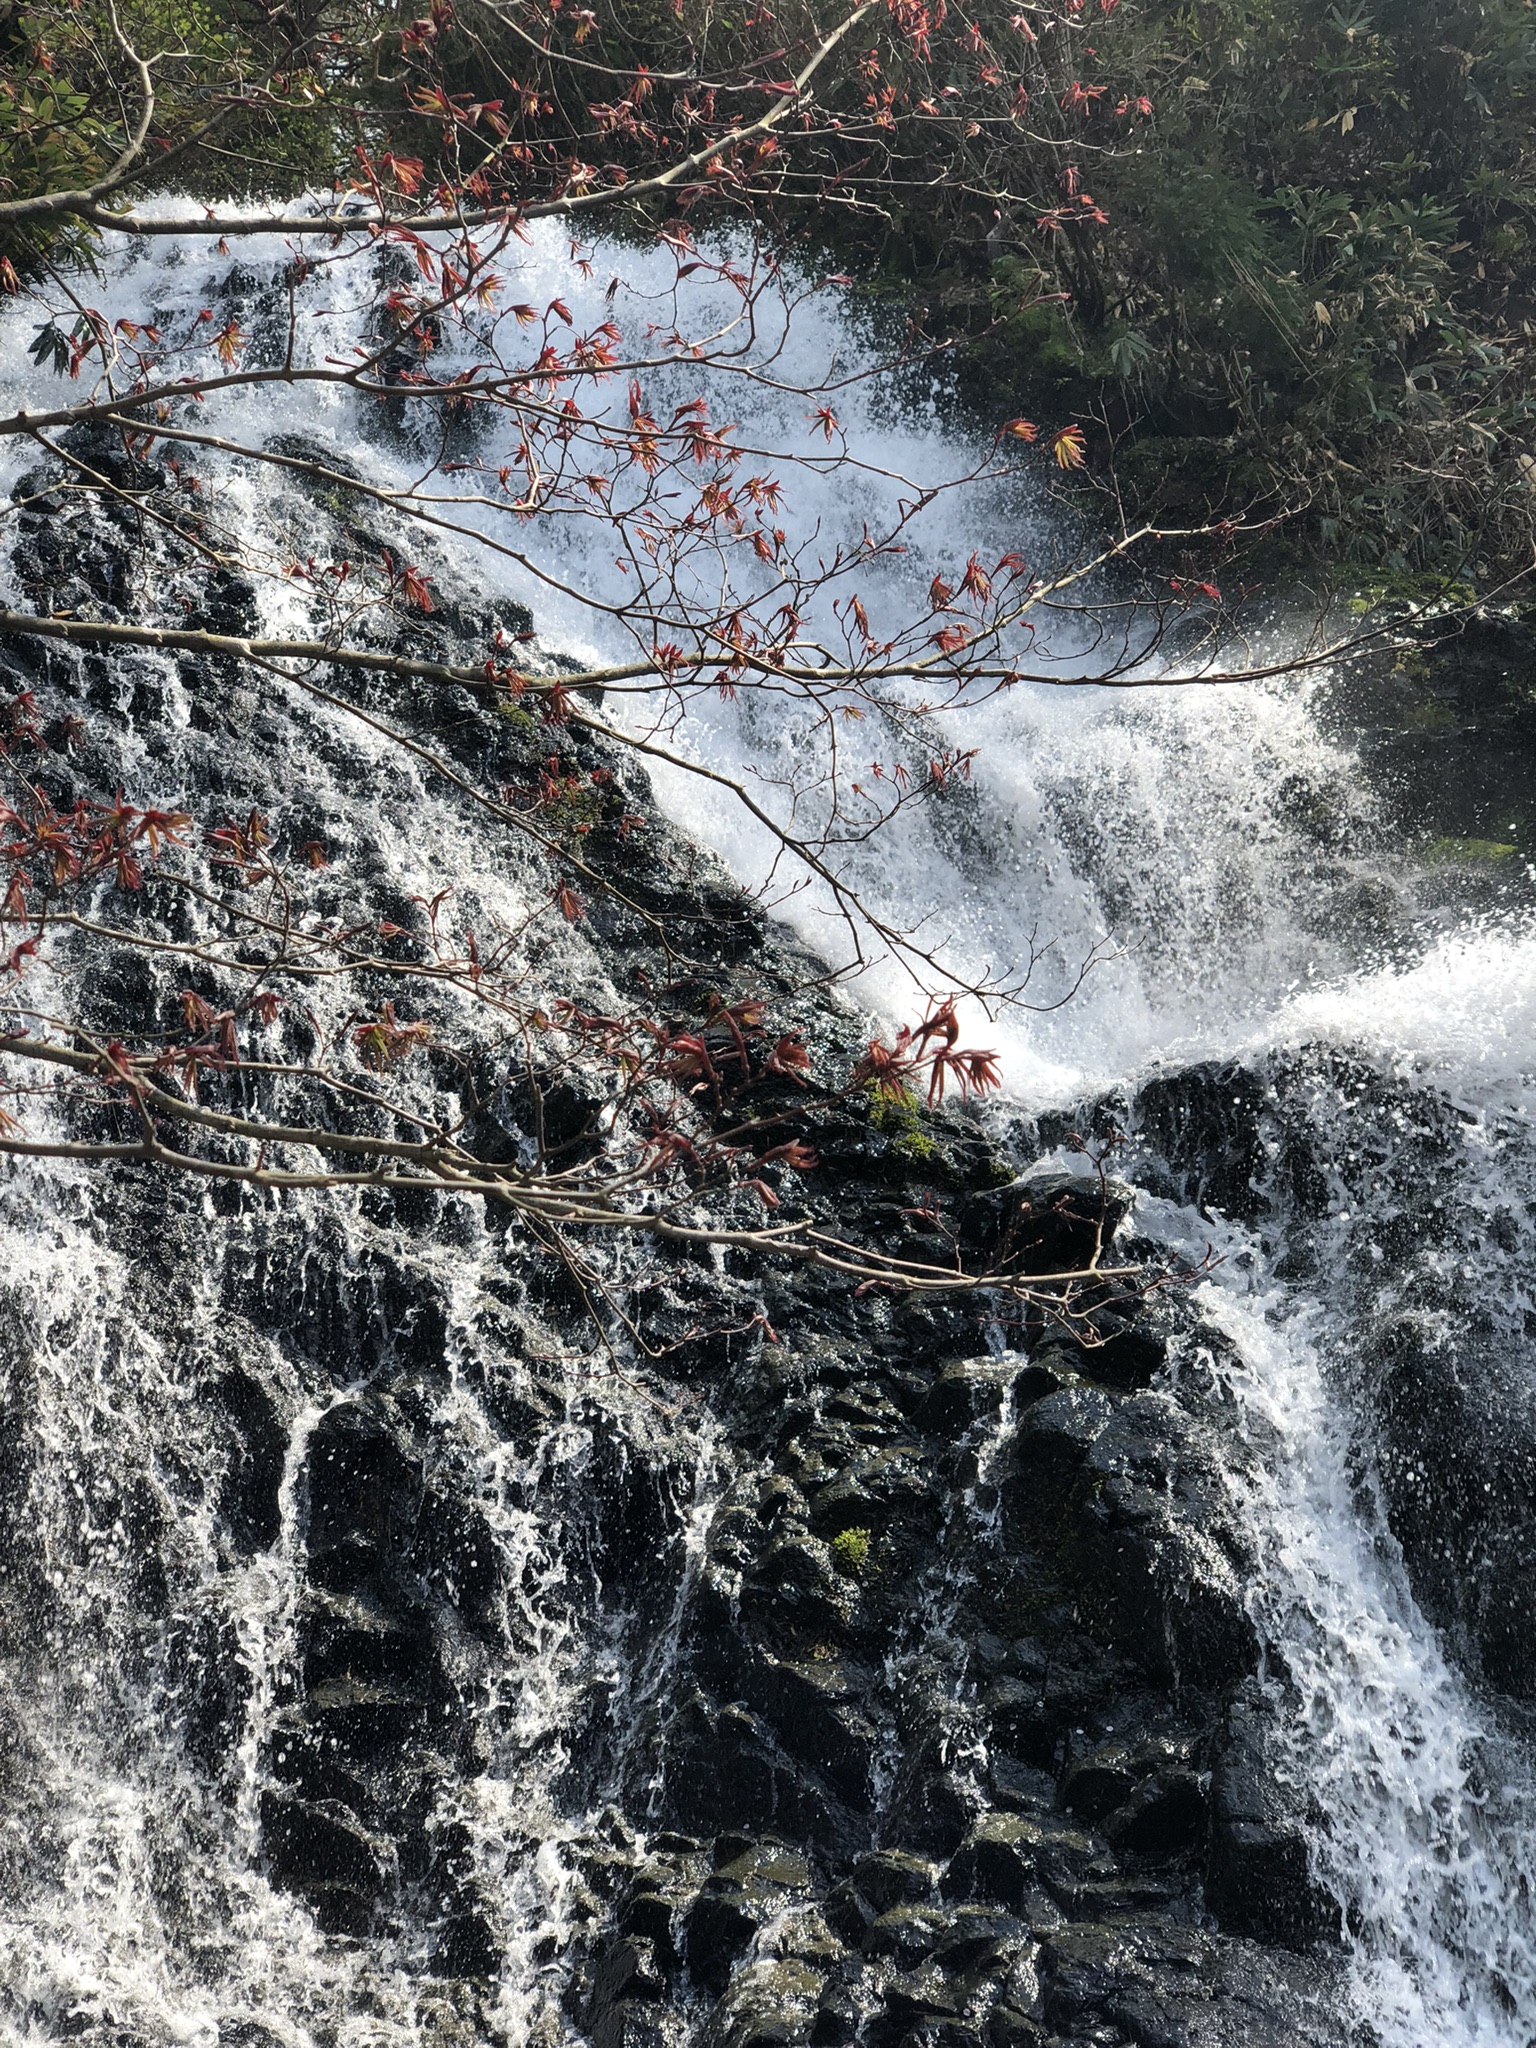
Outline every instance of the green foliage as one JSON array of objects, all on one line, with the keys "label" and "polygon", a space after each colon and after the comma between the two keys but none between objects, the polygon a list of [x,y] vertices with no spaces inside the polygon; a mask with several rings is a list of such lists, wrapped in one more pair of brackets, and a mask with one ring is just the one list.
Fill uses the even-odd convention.
[{"label": "green foliage", "polygon": [[834,1568],[847,1578],[858,1580],[865,1576],[869,1561],[872,1533],[868,1527],[852,1527],[842,1531],[831,1539],[829,1547]]},{"label": "green foliage", "polygon": [[1432,570],[1384,569],[1362,579],[1349,601],[1349,609],[1360,617],[1394,606],[1429,615],[1464,610],[1476,601],[1476,588],[1467,580]]},{"label": "green foliage", "polygon": [[1398,715],[1397,723],[1402,730],[1412,733],[1430,735],[1455,731],[1458,723],[1456,713],[1450,705],[1437,698],[1430,697],[1413,704]]},{"label": "green foliage", "polygon": [[893,1097],[871,1084],[868,1092],[871,1100],[870,1120],[873,1127],[887,1138],[893,1151],[914,1164],[924,1164],[933,1159],[937,1150],[936,1142],[924,1131],[918,1105],[910,1090],[903,1086],[900,1095]]},{"label": "green foliage", "polygon": [[[153,65],[155,105],[135,185],[111,196],[110,204],[130,204],[155,185],[163,161],[176,186],[206,198],[290,195],[314,183],[329,183],[350,156],[357,131],[358,66],[367,51],[357,40],[368,6],[328,8],[339,38],[322,77],[308,59],[295,59],[285,29],[292,19],[285,7],[273,7],[271,25],[247,26],[239,9],[220,0],[118,0],[117,21],[130,47]],[[93,188],[131,147],[143,109],[140,84],[100,0],[40,0],[26,12],[0,20],[0,200]],[[0,227],[0,252],[23,277],[49,261],[89,265],[95,237],[74,218],[42,217]],[[214,130],[197,139],[216,113]]]},{"label": "green foliage", "polygon": [[[1311,542],[1321,553],[1368,567],[1378,580],[1429,573],[1488,581],[1529,556],[1535,498],[1513,462],[1536,413],[1536,372],[1525,315],[1536,198],[1536,22],[1523,0],[1393,1],[1375,8],[1353,0],[1213,0],[1197,9],[1158,0],[1143,11],[1124,61],[1145,75],[1158,112],[1140,151],[1095,173],[1111,221],[1102,254],[1117,272],[1111,292],[1158,345],[1156,369],[1144,373],[1140,421],[1224,443],[1210,477],[1212,498],[1253,498],[1303,513]],[[1155,478],[1142,478],[1147,507],[1158,505]]]},{"label": "green foliage", "polygon": [[1472,837],[1449,836],[1434,839],[1424,851],[1422,857],[1426,864],[1436,866],[1484,866],[1497,865],[1511,860],[1519,854],[1518,845]]},{"label": "green foliage", "polygon": [[[50,23],[40,16],[25,13],[0,30],[0,198],[28,196],[38,191],[85,185],[103,173],[122,138],[110,114],[102,113],[94,96],[76,83],[67,60],[62,63],[49,42]],[[34,228],[0,238],[0,253],[21,269],[29,269],[40,251],[58,238],[58,228]]]},{"label": "green foliage", "polygon": [[[1112,445],[1128,514],[1162,526],[1240,513],[1283,519],[1288,537],[1353,580],[1459,579],[1484,589],[1530,565],[1536,520],[1536,442],[1536,11],[1524,0],[1147,0],[1126,2],[1061,51],[1059,77],[1030,49],[1030,119],[967,144],[932,133],[925,147],[950,154],[923,182],[926,218],[893,193],[887,230],[834,221],[844,246],[868,239],[885,283],[925,297],[928,328],[986,335],[962,370],[966,397],[989,426],[1010,416],[1099,418],[1098,458]],[[989,49],[1018,50],[1015,9],[991,0],[977,12]],[[1095,213],[1067,219],[1090,186]],[[1073,99],[1075,71],[1094,97]],[[1120,118],[1145,100],[1150,116]]]},{"label": "green foliage", "polygon": [[605,809],[602,798],[595,790],[585,787],[564,789],[541,807],[540,816],[552,836],[567,844],[577,841],[602,821]]},{"label": "green foliage", "polygon": [[[1005,317],[998,340],[1012,355],[1022,376],[1059,382],[1083,374],[1083,347],[1060,305],[1026,304]],[[1027,281],[1017,262],[998,266],[1005,274],[995,281],[994,292],[997,303],[1017,302]]]}]

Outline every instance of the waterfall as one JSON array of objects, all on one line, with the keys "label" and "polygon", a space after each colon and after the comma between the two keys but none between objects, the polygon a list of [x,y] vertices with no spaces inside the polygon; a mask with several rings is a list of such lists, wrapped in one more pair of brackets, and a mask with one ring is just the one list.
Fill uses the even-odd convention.
[{"label": "waterfall", "polygon": [[[442,1312],[431,1334],[401,1321],[400,1249],[348,1198],[236,1213],[205,1194],[24,1161],[0,1173],[0,1310],[9,1578],[0,1590],[0,2024],[17,2043],[91,2029],[125,2042],[427,2043],[453,2031],[420,1966],[489,1900],[504,1943],[484,2024],[517,2044],[561,2038],[561,1946],[586,1908],[564,1844],[649,1771],[709,1520],[740,1474],[701,1409],[662,1414],[626,1382],[538,1352],[538,1314],[509,1282],[503,1241],[479,1213],[455,1202],[410,1251]],[[958,978],[1015,967],[1025,933],[1042,948],[1029,999],[971,1027],[1004,1056],[1007,1125],[1111,1101],[1127,1126],[1140,1229],[1165,1245],[1221,1255],[1198,1301],[1231,1350],[1183,1355],[1174,1370],[1217,1380],[1256,1459],[1239,1483],[1262,1568],[1250,1597],[1283,1772],[1314,1817],[1312,1870],[1341,1905],[1356,2015],[1385,2048],[1526,2048],[1536,2037],[1530,1765],[1486,1629],[1470,1650],[1453,1599],[1416,1601],[1376,1426],[1395,1369],[1381,1333],[1429,1347],[1473,1340],[1517,1397],[1530,1372],[1536,1164],[1536,929],[1518,896],[1490,910],[1432,910],[1317,674],[1234,688],[1094,690],[1094,620],[1064,616],[1052,630],[1060,676],[942,716],[944,737],[977,750],[972,776],[845,859],[873,908],[929,931]],[[417,1825],[419,1909],[371,1944],[353,1943],[265,1874],[256,1844],[290,1723],[301,1598],[295,1548],[316,1517],[314,1448],[367,1461],[363,1395],[380,1358],[405,1372],[430,1340],[449,1376],[416,1434],[415,1498],[467,1502],[490,1565],[474,1629],[434,1649],[430,1680],[487,1766]],[[305,809],[402,899],[454,885],[481,916],[514,920],[534,884],[420,769],[331,715],[252,690],[238,774],[198,727],[173,663],[145,655],[131,683],[97,682],[120,778],[146,800],[250,785],[279,813]],[[787,523],[830,547],[973,457],[941,393],[871,380],[839,395],[841,425],[865,468],[786,477]],[[445,585],[532,607],[542,649],[602,661],[631,651],[618,626],[547,579],[621,609],[627,586],[599,528],[549,522],[522,532],[534,571],[453,540],[416,550]],[[761,340],[771,377],[673,367],[657,386],[706,393],[760,447],[815,451],[800,384],[866,360],[878,341],[856,303],[822,291]],[[258,331],[282,249],[109,243],[93,292],[108,317],[174,321],[215,302]],[[975,550],[1045,559],[1063,515],[1000,482],[924,513],[902,558],[870,567],[870,599],[897,604]],[[231,438],[290,435],[403,483],[412,457],[334,390],[264,388],[212,400],[202,417]],[[561,234],[541,230],[517,259],[517,296],[641,324],[672,264],[630,247],[598,247],[583,279]],[[700,705],[678,746],[771,792],[805,738],[792,709],[747,695]],[[654,776],[660,804],[752,886],[773,869],[770,839],[726,794],[675,765]],[[209,501],[279,563],[308,517],[298,487],[250,462],[206,460]],[[1262,1201],[1196,1185],[1165,1105],[1228,1096]],[[840,961],[844,942],[823,888],[779,871],[767,895],[808,945]],[[4,311],[6,408],[58,401],[58,386],[26,363],[27,307]],[[598,1467],[655,1558],[650,1584],[622,1583]],[[358,317],[325,273],[306,285],[316,352],[350,338]],[[851,984],[876,1017],[908,1013],[911,983],[887,960]],[[232,1448],[231,1412],[259,1413],[270,1469],[252,1477]],[[303,624],[299,598],[272,580],[258,594],[267,629]],[[564,964],[596,989],[605,970],[570,932]],[[0,486],[12,489],[37,452],[9,442]],[[236,1298],[267,1308],[265,1343],[231,1309]],[[153,744],[128,713],[134,690],[157,709]],[[430,1585],[435,1552],[420,1533],[412,1567]]]}]

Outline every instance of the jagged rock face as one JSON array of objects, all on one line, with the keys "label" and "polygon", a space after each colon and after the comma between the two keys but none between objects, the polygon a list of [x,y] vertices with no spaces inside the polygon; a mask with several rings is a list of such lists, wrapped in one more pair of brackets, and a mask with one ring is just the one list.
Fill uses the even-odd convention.
[{"label": "jagged rock face", "polygon": [[[776,1428],[715,1510],[684,1657],[693,1688],[665,1728],[656,1808],[667,1843],[605,1846],[600,1868],[624,1867],[613,1930],[588,1967],[588,2020],[601,2040],[671,2038],[662,2017],[690,1982],[718,1998],[707,2039],[856,2042],[1330,2040],[1327,1965],[1299,1954],[1326,1938],[1327,1915],[1309,1893],[1304,1844],[1277,1788],[1246,1753],[1247,1783],[1264,1787],[1268,1832],[1210,1795],[1235,1740],[1224,1703],[1255,1655],[1241,1603],[1246,1554],[1211,1424],[1164,1395],[1111,1392],[1077,1373],[1059,1349],[929,1364],[900,1343],[900,1318],[879,1348],[824,1342],[771,1368],[784,1393]],[[1235,1926],[1268,1949],[1212,1927],[1206,1885],[1242,1856],[1249,1888],[1228,1884]],[[862,1485],[863,1523],[845,1519],[854,1474]],[[872,1469],[902,1477],[883,1492],[864,1478]]]},{"label": "jagged rock face", "polygon": [[[28,1720],[28,1686],[77,1721],[84,1802],[145,1768],[161,1866],[131,1895],[164,1931],[166,1982],[184,1945],[252,2042],[368,2008],[452,2034],[596,2043],[998,2048],[1057,2042],[1187,2048],[1341,2042],[1328,1912],[1310,1888],[1301,1833],[1238,1706],[1257,1654],[1244,1596],[1254,1557],[1226,1477],[1239,1453],[1217,1407],[1164,1369],[1219,1342],[1178,1305],[1102,1312],[1094,1344],[849,1292],[826,1276],[719,1267],[673,1254],[604,1269],[624,1293],[641,1356],[609,1371],[566,1274],[529,1243],[452,1198],[279,1201],[113,1176],[27,1195],[18,1169],[5,1182],[19,1235],[99,1248],[105,1280],[91,1299],[51,1298],[48,1260],[5,1279],[5,1638],[16,1711],[0,1891],[51,1898],[62,1851],[30,1840],[60,1786]],[[378,794],[338,733],[210,665],[72,657],[15,647],[47,717],[88,707],[91,737],[65,773],[111,785],[141,744],[165,789],[222,796],[234,780],[289,822],[326,800],[330,833],[376,901],[404,891],[371,811]],[[918,1159],[850,1108],[821,1120],[805,1200],[851,1235],[923,1246],[921,1210],[938,1189],[963,1246],[1051,1270],[1091,1253],[1122,1219],[1128,1191],[999,1157],[975,1120],[938,1118]],[[821,1049],[847,1048],[860,1027],[716,867],[658,825],[642,844],[587,844],[699,956],[722,993],[778,997]],[[126,531],[63,503],[32,517],[16,569],[53,603],[130,604]],[[70,1990],[62,1970],[33,1999],[44,2020],[103,2043],[158,2038],[155,2014],[128,1994]],[[468,765],[526,772],[530,744],[452,692],[411,705]],[[666,972],[631,913],[594,909],[574,972],[619,992]],[[153,1012],[174,991],[130,953],[91,1001]],[[252,594],[171,562],[216,624],[245,625]],[[517,1102],[487,1088],[484,1145],[515,1143]],[[441,651],[474,621],[443,608]],[[177,687],[193,705],[181,726],[165,710]]]},{"label": "jagged rock face", "polygon": [[1379,1439],[1376,1467],[1392,1532],[1402,1546],[1418,1599],[1489,1685],[1526,1702],[1536,1701],[1536,1617],[1531,1588],[1536,1545],[1531,1506],[1536,1497],[1536,1399],[1518,1360],[1476,1347],[1467,1353],[1421,1317],[1401,1317],[1382,1329],[1375,1351],[1382,1365],[1373,1392]]},{"label": "jagged rock face", "polygon": [[1530,1569],[1536,1550],[1536,1413],[1529,1275],[1536,1260],[1536,1155],[1526,1118],[1457,1101],[1418,1077],[1394,1076],[1327,1046],[1272,1057],[1259,1068],[1200,1065],[1152,1082],[1129,1104],[1113,1105],[1137,1130],[1139,1175],[1147,1184],[1253,1226],[1285,1273],[1322,1281],[1345,1315],[1333,1370],[1355,1420],[1361,1479],[1379,1495],[1418,1600],[1474,1680],[1525,1705],[1536,1699],[1536,1632],[1531,1628]]}]

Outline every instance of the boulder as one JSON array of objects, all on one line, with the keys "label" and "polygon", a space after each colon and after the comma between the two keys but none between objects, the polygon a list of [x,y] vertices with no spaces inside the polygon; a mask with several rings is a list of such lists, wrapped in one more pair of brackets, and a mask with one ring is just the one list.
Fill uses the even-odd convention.
[{"label": "boulder", "polygon": [[980,1240],[999,1270],[1029,1274],[1075,1271],[1093,1261],[1109,1245],[1134,1201],[1134,1191],[1115,1178],[1102,1185],[1095,1173],[1042,1162],[1004,1186],[972,1197],[963,1211],[962,1227]]},{"label": "boulder", "polygon": [[1211,1822],[1206,1892],[1207,1906],[1223,1929],[1299,1950],[1340,1937],[1341,1919],[1338,1903],[1311,1877],[1307,1834],[1326,1822],[1301,1811],[1275,1766],[1273,1724],[1277,1703],[1266,1698],[1256,1680],[1248,1680],[1233,1700],[1218,1740],[1210,1787]]},{"label": "boulder", "polygon": [[734,1962],[748,1946],[756,1932],[794,1900],[808,1897],[811,1888],[809,1868],[803,1856],[778,1841],[762,1840],[732,1856],[703,1885],[686,1920],[685,1955],[689,1972],[696,1981],[719,1993],[729,1979]]},{"label": "boulder", "polygon": [[1529,1562],[1536,1542],[1532,1504],[1536,1499],[1536,1393],[1525,1356],[1466,1353],[1431,1332],[1417,1317],[1399,1317],[1379,1333],[1371,1349],[1379,1368],[1373,1391],[1378,1466],[1391,1529],[1400,1543],[1416,1596],[1433,1621],[1449,1632],[1463,1659],[1493,1687],[1524,1702],[1536,1701],[1536,1596]]},{"label": "boulder", "polygon": [[260,1796],[263,1845],[273,1878],[279,1885],[303,1892],[326,1931],[358,1936],[368,1932],[377,1905],[391,1882],[394,1859],[390,1843],[366,1829],[350,1811],[335,1801],[315,1802],[270,1789]]},{"label": "boulder", "polygon": [[1017,1355],[956,1361],[944,1367],[926,1394],[916,1416],[921,1427],[933,1434],[957,1437],[983,1417],[998,1413],[1020,1373],[1021,1362]]},{"label": "boulder", "polygon": [[1237,1681],[1254,1667],[1258,1648],[1243,1597],[1254,1567],[1253,1552],[1225,1476],[1223,1447],[1169,1395],[1146,1391],[1125,1398],[1086,1449],[1081,1468],[1084,1488],[1077,1562],[1086,1620],[1167,1683],[1213,1687]]}]

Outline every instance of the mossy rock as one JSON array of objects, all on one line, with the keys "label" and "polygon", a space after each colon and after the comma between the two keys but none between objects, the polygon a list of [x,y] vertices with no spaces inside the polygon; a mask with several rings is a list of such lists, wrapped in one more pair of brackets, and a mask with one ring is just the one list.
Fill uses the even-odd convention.
[{"label": "mossy rock", "polygon": [[870,1120],[872,1127],[888,1140],[892,1151],[915,1164],[925,1164],[933,1160],[938,1148],[935,1140],[923,1127],[923,1121],[915,1098],[905,1088],[899,1097],[888,1096],[872,1086]]},{"label": "mossy rock", "polygon": [[1519,849],[1516,844],[1473,837],[1445,836],[1433,840],[1420,855],[1426,866],[1456,866],[1460,865],[1491,866],[1510,861],[1518,855]]}]

